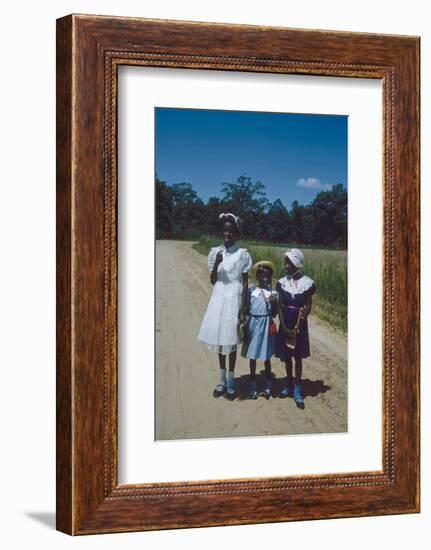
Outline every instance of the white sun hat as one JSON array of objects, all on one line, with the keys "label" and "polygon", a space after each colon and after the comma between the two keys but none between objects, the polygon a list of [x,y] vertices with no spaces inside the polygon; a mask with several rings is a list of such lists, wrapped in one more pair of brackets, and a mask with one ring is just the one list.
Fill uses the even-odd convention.
[{"label": "white sun hat", "polygon": [[293,265],[299,269],[303,267],[304,263],[304,256],[300,249],[293,248],[291,249],[287,249],[283,256],[287,257],[293,264]]}]

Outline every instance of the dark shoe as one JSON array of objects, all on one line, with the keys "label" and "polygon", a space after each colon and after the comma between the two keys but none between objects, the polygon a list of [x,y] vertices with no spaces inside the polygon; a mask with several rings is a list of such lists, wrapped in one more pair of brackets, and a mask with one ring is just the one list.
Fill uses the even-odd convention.
[{"label": "dark shoe", "polygon": [[279,397],[282,398],[286,398],[290,396],[289,388],[287,387],[286,387],[280,392]]},{"label": "dark shoe", "polygon": [[292,389],[290,385],[286,385],[282,390],[279,395],[280,398],[284,398],[291,397],[292,395]]},{"label": "dark shoe", "polygon": [[293,382],[291,378],[287,378],[285,379],[286,381],[285,386],[281,392],[280,391],[279,397],[282,398],[292,397],[293,395]]},{"label": "dark shoe", "polygon": [[220,384],[218,384],[215,388],[213,392],[213,397],[217,398],[225,394],[226,388],[224,385]]},{"label": "dark shoe", "polygon": [[304,400],[302,394],[302,390],[301,385],[297,384],[295,384],[294,388],[293,395],[297,408],[302,409],[306,408],[305,407]]},{"label": "dark shoe", "polygon": [[249,398],[254,400],[258,398],[258,394],[257,387],[256,383],[251,383],[250,388],[249,394]]},{"label": "dark shoe", "polygon": [[272,382],[271,380],[267,380],[263,394],[266,399],[269,400],[271,396],[272,390]]},{"label": "dark shoe", "polygon": [[235,399],[236,395],[235,389],[233,388],[227,388],[226,393],[227,399],[231,401],[232,401]]}]

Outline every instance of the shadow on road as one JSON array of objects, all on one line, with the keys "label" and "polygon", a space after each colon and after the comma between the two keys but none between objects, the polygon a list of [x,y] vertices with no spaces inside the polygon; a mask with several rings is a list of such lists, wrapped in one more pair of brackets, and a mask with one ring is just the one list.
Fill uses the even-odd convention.
[{"label": "shadow on road", "polygon": [[[304,398],[311,397],[315,397],[320,394],[328,392],[332,388],[325,384],[323,380],[311,380],[306,378],[302,380],[302,393]],[[237,399],[241,401],[249,399],[250,383],[250,375],[243,375],[235,379],[235,387],[237,394]],[[273,374],[272,397],[275,398],[279,398],[279,394],[285,386],[286,377],[276,378]],[[265,384],[265,378],[264,371],[261,371],[257,376],[257,384],[258,392],[263,392]]]}]

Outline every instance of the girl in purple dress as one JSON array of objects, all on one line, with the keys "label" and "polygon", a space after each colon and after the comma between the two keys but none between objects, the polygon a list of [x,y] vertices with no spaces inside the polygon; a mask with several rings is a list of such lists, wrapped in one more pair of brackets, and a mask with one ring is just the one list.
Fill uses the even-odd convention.
[{"label": "girl in purple dress", "polygon": [[[276,346],[275,355],[285,362],[286,372],[286,384],[279,396],[283,398],[292,395],[298,408],[303,409],[305,408],[301,385],[302,373],[302,359],[310,357],[310,349],[307,318],[311,311],[312,303],[312,296],[317,289],[313,280],[301,272],[304,262],[304,255],[299,249],[289,249],[284,253],[285,269],[286,275],[277,283],[276,288],[280,296],[280,303],[278,309],[280,324],[276,339]],[[295,376],[293,379],[293,358],[295,362]]]}]

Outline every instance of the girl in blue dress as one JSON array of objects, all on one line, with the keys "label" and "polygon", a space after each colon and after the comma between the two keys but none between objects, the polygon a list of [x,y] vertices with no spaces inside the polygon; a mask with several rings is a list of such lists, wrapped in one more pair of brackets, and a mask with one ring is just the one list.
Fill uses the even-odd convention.
[{"label": "girl in blue dress", "polygon": [[[316,286],[313,280],[301,272],[304,262],[303,253],[297,249],[289,249],[284,253],[285,269],[286,275],[277,283],[276,289],[280,297],[278,311],[280,323],[276,339],[276,346],[275,355],[285,362],[286,372],[286,384],[279,396],[283,398],[292,395],[298,408],[303,409],[305,408],[301,385],[302,373],[302,360],[310,356],[310,348],[307,318],[311,311],[312,305],[312,296],[316,290]],[[293,377],[293,358],[295,362],[295,377]]]},{"label": "girl in blue dress", "polygon": [[271,288],[272,277],[275,268],[273,263],[268,261],[261,261],[256,263],[253,269],[258,284],[249,288],[247,293],[246,310],[246,335],[242,350],[242,355],[249,359],[250,369],[250,390],[249,397],[257,400],[258,394],[256,379],[256,360],[263,360],[265,369],[265,384],[263,394],[267,400],[271,397],[272,385],[271,363],[270,359],[274,352],[276,328],[273,318],[277,313],[277,307],[278,293]]}]

